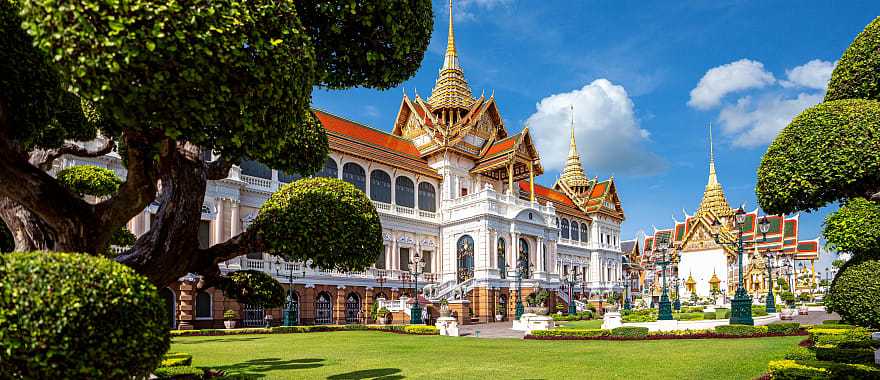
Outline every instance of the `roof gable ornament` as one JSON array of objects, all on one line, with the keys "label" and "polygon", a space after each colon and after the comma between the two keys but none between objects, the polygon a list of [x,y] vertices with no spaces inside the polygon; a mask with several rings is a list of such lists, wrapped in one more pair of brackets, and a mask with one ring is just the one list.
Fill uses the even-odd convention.
[{"label": "roof gable ornament", "polygon": [[709,127],[709,176],[700,205],[696,212],[696,216],[704,216],[711,212],[717,216],[727,218],[733,214],[733,210],[730,206],[725,196],[722,186],[718,181],[715,166],[712,132],[712,127],[710,122]]},{"label": "roof gable ornament", "polygon": [[444,63],[439,72],[439,75],[431,94],[428,99],[428,103],[436,110],[458,111],[462,109],[468,109],[474,101],[471,90],[465,78],[460,63],[455,44],[452,0],[449,1],[449,22],[447,47],[444,59]]}]

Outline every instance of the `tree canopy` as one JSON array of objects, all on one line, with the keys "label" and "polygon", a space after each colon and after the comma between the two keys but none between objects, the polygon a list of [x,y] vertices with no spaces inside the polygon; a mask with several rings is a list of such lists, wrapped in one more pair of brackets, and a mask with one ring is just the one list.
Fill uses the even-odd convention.
[{"label": "tree canopy", "polygon": [[[61,4],[48,0],[0,1],[0,46],[4,51],[0,67],[0,177],[13,179],[0,184],[0,217],[16,230],[40,228],[52,249],[98,254],[107,245],[117,230],[151,203],[159,204],[152,229],[116,260],[133,267],[157,284],[165,284],[190,271],[207,275],[218,272],[216,263],[266,246],[297,251],[294,244],[267,240],[255,228],[207,249],[198,248],[198,227],[207,181],[225,178],[231,165],[250,158],[288,173],[307,176],[320,169],[328,153],[326,133],[311,110],[311,92],[315,86],[336,89],[360,86],[386,90],[412,76],[420,65],[434,25],[430,0],[386,1],[195,1],[184,4],[145,0],[114,2],[86,0]],[[93,204],[82,200],[80,187],[69,187],[44,172],[63,154],[91,157],[104,154],[115,144],[128,172],[114,193]],[[319,260],[339,260],[345,268],[368,265],[378,253],[378,218],[356,218],[359,223],[373,223],[354,230],[371,232],[367,240],[335,241],[333,255],[303,248]],[[342,213],[367,215],[362,206],[369,203],[362,193],[347,193],[350,197],[339,206]],[[88,149],[74,142],[92,140],[100,132],[110,143]],[[344,217],[331,224],[345,224]]]}]

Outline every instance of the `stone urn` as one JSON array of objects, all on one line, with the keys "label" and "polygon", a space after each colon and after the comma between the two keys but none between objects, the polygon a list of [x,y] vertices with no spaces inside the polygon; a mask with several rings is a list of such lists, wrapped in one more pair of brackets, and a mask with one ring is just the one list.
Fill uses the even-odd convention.
[{"label": "stone urn", "polygon": [[544,316],[548,315],[548,308],[544,306],[530,306],[524,308],[525,313],[535,314],[540,316]]},{"label": "stone urn", "polygon": [[603,309],[604,309],[605,313],[613,312],[617,312],[619,307],[616,305],[610,304],[606,304],[608,305],[605,305]]},{"label": "stone urn", "polygon": [[495,317],[496,322],[501,322],[503,319],[503,315],[499,314],[496,314]]},{"label": "stone urn", "polygon": [[236,326],[236,321],[234,320],[225,320],[224,323],[224,325],[226,329],[234,329]]},{"label": "stone urn", "polygon": [[440,317],[449,317],[451,316],[451,312],[449,308],[448,304],[441,304],[439,312]]}]

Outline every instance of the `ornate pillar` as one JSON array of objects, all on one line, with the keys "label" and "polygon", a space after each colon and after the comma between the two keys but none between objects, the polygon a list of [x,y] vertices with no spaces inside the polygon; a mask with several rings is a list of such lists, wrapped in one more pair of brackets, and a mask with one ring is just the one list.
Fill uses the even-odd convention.
[{"label": "ornate pillar", "polygon": [[341,285],[337,286],[336,295],[333,309],[334,319],[335,323],[340,324],[345,324],[345,295],[346,287]]},{"label": "ornate pillar", "polygon": [[509,260],[509,264],[508,268],[516,269],[519,253],[519,233],[515,232],[511,232],[511,236]]},{"label": "ornate pillar", "polygon": [[544,272],[546,271],[544,250],[543,237],[536,237],[537,247],[536,246],[537,265],[538,271]]},{"label": "ornate pillar", "polygon": [[193,317],[194,295],[193,297],[194,292],[193,285],[186,282],[181,282],[179,290],[178,314],[177,318],[178,324],[178,329],[183,330],[190,330],[194,328],[192,324]]},{"label": "ornate pillar", "polygon": [[529,166],[528,164],[529,169],[530,179],[530,200],[531,202],[535,202],[535,192],[534,175],[533,162],[529,160]]},{"label": "ornate pillar", "polygon": [[234,200],[231,203],[231,235],[236,236],[242,232],[241,228],[240,207],[240,201]]},{"label": "ornate pillar", "polygon": [[361,323],[368,323],[369,319],[371,318],[370,313],[373,302],[374,302],[373,287],[366,287],[365,290],[364,303],[362,307],[364,319]]},{"label": "ornate pillar", "polygon": [[212,245],[221,243],[225,240],[223,234],[224,223],[223,222],[224,206],[224,202],[222,198],[216,198],[216,211],[213,235],[214,235],[214,240]]},{"label": "ornate pillar", "polygon": [[511,162],[508,166],[508,195],[509,193],[512,197],[514,193],[513,190],[513,162]]}]

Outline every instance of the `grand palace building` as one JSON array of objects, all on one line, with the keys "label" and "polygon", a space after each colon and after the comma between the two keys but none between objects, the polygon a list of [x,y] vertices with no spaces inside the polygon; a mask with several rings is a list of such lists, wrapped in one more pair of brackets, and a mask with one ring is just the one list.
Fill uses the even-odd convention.
[{"label": "grand palace building", "polygon": [[[642,278],[643,286],[646,279],[652,283],[644,288],[655,301],[659,298],[662,285],[660,261],[670,261],[666,274],[670,289],[674,292],[676,279],[682,300],[688,300],[694,293],[698,297],[716,297],[719,304],[731,299],[737,286],[738,272],[737,250],[734,246],[717,244],[713,235],[717,234],[721,242],[732,242],[738,239],[738,232],[734,217],[734,210],[727,201],[722,186],[717,177],[710,130],[709,176],[701,202],[693,216],[685,213],[683,221],[675,221],[673,226],[663,229],[654,228],[653,234],[645,237],[643,243],[644,251],[640,257],[642,267],[650,269]],[[809,292],[818,285],[815,265],[819,252],[819,239],[804,240],[799,237],[799,216],[759,215],[758,209],[746,213],[742,229],[744,246],[743,269],[744,287],[757,301],[762,301],[767,292],[768,278],[772,272],[774,284],[780,277],[796,292]],[[768,233],[762,234],[757,227],[764,218],[769,225]],[[668,241],[668,248],[665,252],[658,248],[661,240]]]},{"label": "grand palace building", "polygon": [[[514,134],[507,129],[494,96],[474,96],[461,68],[450,13],[446,57],[429,98],[403,96],[390,134],[326,112],[315,110],[328,135],[330,154],[324,167],[316,176],[339,178],[355,185],[371,199],[380,216],[385,246],[374,265],[360,272],[341,272],[314,267],[308,263],[288,262],[257,252],[221,263],[221,271],[258,270],[275,276],[287,290],[292,286],[294,318],[299,324],[363,323],[377,298],[406,314],[416,286],[411,264],[416,254],[425,260],[424,273],[417,278],[421,303],[436,304],[445,298],[464,324],[513,315],[514,300],[541,289],[552,291],[551,304],[571,302],[560,278],[577,273],[577,292],[620,292],[622,275],[620,226],[625,217],[612,179],[602,181],[585,175],[571,130],[569,158],[553,187],[540,186],[534,180],[544,172],[528,128]],[[270,194],[298,178],[251,160],[233,167],[225,179],[208,182],[198,238],[202,247],[220,243],[247,229]],[[263,325],[266,314],[280,323],[281,309],[264,310],[235,302],[213,288],[203,289],[200,282],[189,277],[162,290],[175,328],[206,328],[222,326],[224,310],[235,310],[245,326]],[[116,153],[95,159],[65,157],[58,168],[86,164],[104,166],[124,177],[125,171]],[[148,231],[158,207],[153,204],[131,220],[127,227],[138,236]],[[522,294],[518,296],[516,280],[520,271]]]}]

